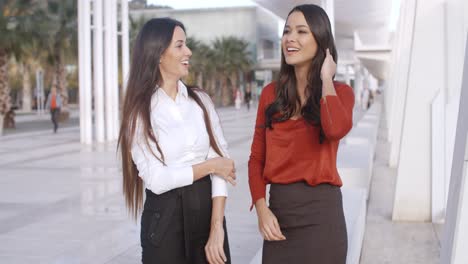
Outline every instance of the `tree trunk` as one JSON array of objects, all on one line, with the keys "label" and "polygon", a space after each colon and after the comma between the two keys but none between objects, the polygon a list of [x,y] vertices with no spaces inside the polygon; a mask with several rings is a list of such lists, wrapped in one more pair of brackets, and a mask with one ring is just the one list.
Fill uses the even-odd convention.
[{"label": "tree trunk", "polygon": [[[10,89],[8,81],[8,56],[5,50],[1,49],[0,50],[0,115],[4,116],[11,108],[11,102]],[[2,121],[2,125],[3,127],[3,123]],[[3,122],[3,117],[2,120]]]},{"label": "tree trunk", "polygon": [[2,114],[0,114],[0,136],[4,135],[3,134],[4,120],[4,115]]},{"label": "tree trunk", "polygon": [[54,80],[55,81],[57,90],[61,97],[62,101],[62,106],[61,108],[59,120],[62,121],[68,120],[69,118],[68,99],[69,99],[68,95],[68,91],[66,77],[66,73],[64,65],[63,65],[59,59],[56,65]]},{"label": "tree trunk", "polygon": [[23,88],[22,107],[23,111],[27,112],[31,112],[32,110],[32,97],[31,90],[32,92],[31,85],[31,81],[30,74],[31,70],[29,65],[25,64],[24,64],[22,68],[23,68]]},{"label": "tree trunk", "polygon": [[209,91],[207,89],[207,87],[203,87],[203,74],[201,71],[199,74],[198,72],[197,79],[197,85],[201,88],[207,90],[205,91]]},{"label": "tree trunk", "polygon": [[59,79],[58,86],[62,100],[63,105],[62,108],[64,108],[68,110],[68,103],[69,99],[68,90],[68,84],[66,78],[66,73],[65,66],[61,63],[59,63],[58,68],[58,75]]},{"label": "tree trunk", "polygon": [[216,87],[216,78],[212,76],[211,76],[209,80],[209,84],[210,94],[211,94],[215,105],[218,106],[220,105],[220,95],[217,88]]},{"label": "tree trunk", "polygon": [[[234,100],[237,98],[235,98],[237,91],[237,90],[241,91],[240,88],[238,80],[238,77],[236,72],[232,72],[230,77],[231,87],[230,85],[231,90],[230,90],[232,95],[233,93],[233,98]],[[242,102],[242,97],[241,100]]]},{"label": "tree trunk", "polygon": [[222,92],[222,106],[227,106],[229,105],[231,101],[232,93],[231,93],[227,82],[228,78],[225,76],[223,76],[221,80],[222,80],[222,88],[221,86]]}]

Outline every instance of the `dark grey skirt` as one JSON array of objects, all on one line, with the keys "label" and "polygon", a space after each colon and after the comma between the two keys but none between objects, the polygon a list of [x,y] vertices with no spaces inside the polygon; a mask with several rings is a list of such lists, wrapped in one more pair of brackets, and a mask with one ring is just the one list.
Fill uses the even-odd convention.
[{"label": "dark grey skirt", "polygon": [[304,182],[288,184],[272,184],[270,188],[270,208],[277,218],[282,232],[287,239],[283,241],[264,241],[263,248],[263,264],[285,263],[298,264],[345,264],[347,252],[347,234],[342,202],[342,195],[339,187],[327,184],[323,184],[316,186],[311,186]]}]

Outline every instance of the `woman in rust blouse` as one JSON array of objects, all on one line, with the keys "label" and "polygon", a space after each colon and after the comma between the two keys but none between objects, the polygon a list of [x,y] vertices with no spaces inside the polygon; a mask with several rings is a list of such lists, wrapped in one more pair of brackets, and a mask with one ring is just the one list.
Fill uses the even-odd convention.
[{"label": "woman in rust blouse", "polygon": [[[345,263],[347,251],[347,235],[342,203],[341,187],[342,183],[336,167],[336,159],[339,140],[345,136],[352,127],[352,115],[354,104],[354,96],[352,88],[347,85],[333,81],[336,70],[337,54],[329,20],[324,10],[317,5],[300,5],[292,9],[288,16],[282,38],[282,56],[280,72],[277,81],[266,85],[261,96],[257,116],[256,125],[249,163],[249,182],[252,198],[252,206],[255,205],[258,217],[259,229],[264,239],[263,250],[263,263],[315,263],[326,264]],[[265,198],[267,184],[270,184],[270,198],[268,207]]]}]

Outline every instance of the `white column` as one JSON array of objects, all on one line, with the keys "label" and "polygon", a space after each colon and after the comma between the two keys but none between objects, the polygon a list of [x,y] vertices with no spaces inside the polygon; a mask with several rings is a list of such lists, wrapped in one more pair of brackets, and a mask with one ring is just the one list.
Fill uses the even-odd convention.
[{"label": "white column", "polygon": [[[468,174],[468,120],[466,117],[468,114],[468,104],[464,103],[468,101],[468,52],[465,51],[465,61],[462,87],[456,132],[455,146],[453,154],[453,161],[451,169],[451,178],[446,220],[444,227],[444,231],[442,240],[441,257],[441,263],[456,264],[463,264],[468,263],[468,252],[466,249],[468,245],[468,184],[467,180]],[[466,43],[466,50],[468,50],[468,37]]]},{"label": "white column", "polygon": [[84,1],[78,1],[77,5],[78,13],[78,53],[79,75],[79,95],[80,117],[80,142],[84,143],[85,139],[85,132],[84,128],[85,124],[84,119],[84,105],[84,78],[85,80],[84,70],[82,70],[86,68],[84,61],[84,25],[83,27],[84,7],[85,9]]},{"label": "white column", "polygon": [[431,104],[431,153],[432,151],[431,160],[431,192],[432,197],[431,202],[431,212],[432,216],[431,219],[433,223],[443,223],[445,215],[446,198],[445,189],[446,184],[445,181],[445,116],[445,89],[440,89]]},{"label": "white column", "polygon": [[89,0],[78,1],[79,48],[79,72],[80,106],[80,142],[87,144],[92,144],[92,123],[91,100],[91,44],[90,21],[90,4]]},{"label": "white column", "polygon": [[350,75],[349,71],[350,71],[349,67],[350,67],[349,65],[345,65],[345,80],[346,84],[350,85],[351,83],[350,79]]},{"label": "white column", "polygon": [[128,0],[121,0],[121,33],[122,39],[121,37],[122,57],[122,94],[124,96],[127,83],[129,71],[129,54],[130,56],[129,47],[129,27]]},{"label": "white column", "polygon": [[96,139],[98,143],[103,143],[105,140],[104,105],[104,91],[103,68],[103,14],[102,1],[98,0],[94,0],[93,5],[93,18],[94,34],[93,59],[94,81],[94,111],[96,135]]},{"label": "white column", "polygon": [[394,73],[391,88],[393,91],[393,97],[386,100],[391,100],[391,117],[389,129],[389,135],[391,144],[390,148],[389,167],[396,167],[400,158],[400,154],[401,138],[403,126],[403,120],[405,112],[405,105],[407,96],[409,75],[411,67],[411,56],[413,48],[413,35],[415,32],[414,26],[416,14],[416,0],[402,1],[402,12],[401,16],[402,22],[399,29],[399,39],[402,40],[398,43],[399,47],[396,49],[399,53],[398,59],[393,63]]},{"label": "white column", "polygon": [[104,69],[105,91],[105,112],[106,134],[106,141],[111,141],[113,137],[113,112],[112,114],[113,109],[112,105],[113,101],[113,97],[112,93],[114,82],[113,84],[112,67],[113,59],[112,44],[111,27],[112,20],[111,16],[112,8],[112,1],[108,0],[104,2],[104,61]]},{"label": "white column", "polygon": [[111,6],[111,24],[112,54],[112,62],[111,66],[113,86],[112,89],[112,136],[111,141],[116,140],[118,136],[119,116],[119,69],[118,38],[118,6],[118,0],[108,0],[112,3]]},{"label": "white column", "polygon": [[333,36],[335,36],[335,29],[334,6],[334,0],[322,0],[322,6],[326,12],[329,18],[331,25]]},{"label": "white column", "polygon": [[[445,58],[444,54],[444,26],[445,14],[442,0],[426,0],[417,2],[414,33],[413,34],[413,46],[410,57],[410,69],[408,79],[408,87],[404,109],[403,125],[401,136],[400,157],[398,165],[398,171],[393,212],[393,219],[407,221],[431,221],[431,130],[430,107],[435,94],[446,85],[444,71]],[[427,57],[431,57],[431,63],[427,63]]]},{"label": "white column", "polygon": [[355,67],[354,72],[355,70],[354,89],[356,105],[361,105],[361,94],[363,87],[363,79],[361,65],[358,63],[356,63],[354,67]]}]

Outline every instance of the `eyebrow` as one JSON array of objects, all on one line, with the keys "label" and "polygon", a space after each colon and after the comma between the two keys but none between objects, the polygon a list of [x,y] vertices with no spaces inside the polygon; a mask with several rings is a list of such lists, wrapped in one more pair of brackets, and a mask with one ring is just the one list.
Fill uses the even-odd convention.
[{"label": "eyebrow", "polygon": [[[297,25],[296,28],[300,28],[304,27],[308,29],[309,27],[305,25]],[[290,28],[290,26],[289,25],[285,25],[285,28]]]}]

